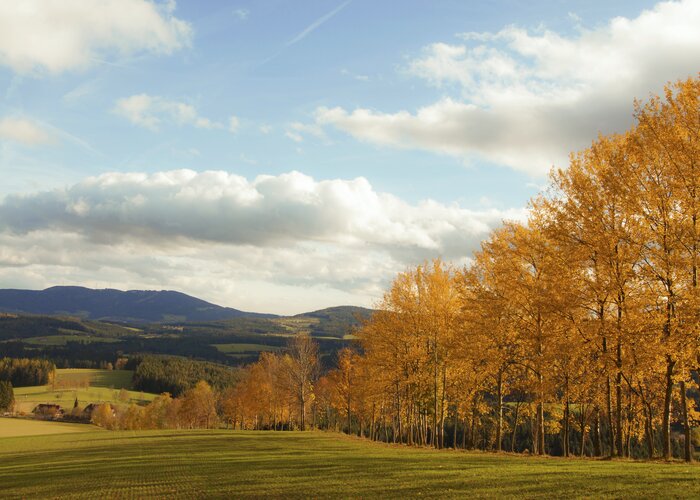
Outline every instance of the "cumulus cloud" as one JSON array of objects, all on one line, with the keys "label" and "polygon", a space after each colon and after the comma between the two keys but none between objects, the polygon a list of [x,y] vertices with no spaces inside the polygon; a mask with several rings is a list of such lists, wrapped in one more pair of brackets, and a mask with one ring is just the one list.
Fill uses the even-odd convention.
[{"label": "cumulus cloud", "polygon": [[299,143],[304,141],[305,136],[312,136],[318,139],[326,139],[326,136],[322,128],[317,124],[306,124],[299,122],[293,122],[288,125],[285,132],[285,136],[295,142]]},{"label": "cumulus cloud", "polygon": [[697,55],[700,50],[700,3],[693,0],[661,2],[632,19],[618,17],[595,29],[581,29],[572,37],[545,30],[530,31],[512,25],[497,32],[467,33],[460,36],[461,43],[435,43],[425,48],[424,54],[409,63],[405,70],[447,94],[437,102],[412,112],[407,110],[389,113],[361,108],[350,111],[340,108],[319,108],[315,115],[320,125],[333,126],[362,140],[389,146],[421,149],[468,159],[477,159],[507,166],[536,176],[547,172],[553,164],[566,165],[568,152],[585,146],[600,132],[606,133],[626,129],[632,122],[632,99],[645,97],[651,92],[658,93],[667,81],[698,75]]},{"label": "cumulus cloud", "polygon": [[30,146],[48,144],[54,142],[54,137],[45,128],[29,119],[18,117],[6,117],[0,119],[0,140],[6,140],[15,142]]},{"label": "cumulus cloud", "polygon": [[144,53],[169,54],[191,44],[192,28],[190,24],[174,16],[175,2],[156,3],[149,0],[24,0],[20,2],[8,1],[0,2],[0,63],[21,74],[44,72],[54,73],[83,68],[103,59]]},{"label": "cumulus cloud", "polygon": [[[370,303],[398,270],[438,255],[462,263],[491,229],[506,219],[524,219],[525,210],[470,210],[429,200],[412,205],[388,193],[376,192],[365,178],[319,181],[297,172],[273,176],[260,176],[252,180],[221,171],[200,172],[181,170],[151,174],[112,173],[90,178],[64,189],[7,196],[0,204],[0,269],[0,283],[16,276],[18,267],[57,283],[63,277],[94,283],[97,276],[111,276],[144,286],[153,283],[199,293],[219,282],[222,294],[230,288],[222,282],[247,283],[262,290],[268,285],[279,291],[297,289],[319,307],[331,298]],[[51,252],[43,242],[52,241]]]},{"label": "cumulus cloud", "polygon": [[[195,107],[187,103],[169,100],[158,96],[153,96],[146,94],[139,94],[117,100],[113,112],[127,119],[134,124],[157,132],[162,122],[173,123],[181,126],[185,125],[203,129],[223,129],[224,125],[199,115]],[[229,131],[236,132],[238,125],[238,119],[233,115],[229,122]]]}]

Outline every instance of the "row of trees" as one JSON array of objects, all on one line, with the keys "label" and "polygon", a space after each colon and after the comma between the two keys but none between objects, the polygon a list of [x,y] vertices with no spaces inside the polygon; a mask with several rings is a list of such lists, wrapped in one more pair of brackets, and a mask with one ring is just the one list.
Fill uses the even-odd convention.
[{"label": "row of trees", "polygon": [[11,382],[13,386],[18,387],[36,386],[49,384],[54,380],[56,367],[52,362],[42,359],[12,358],[2,358],[0,361],[0,381],[4,381]]},{"label": "row of trees", "polygon": [[281,420],[298,421],[302,429],[310,410],[317,425],[343,427],[372,438],[441,447],[448,445],[519,451],[587,455],[671,457],[673,452],[672,428],[682,430],[682,457],[692,460],[691,427],[698,419],[696,380],[700,357],[700,289],[697,282],[700,251],[700,79],[691,79],[668,86],[663,96],[635,106],[636,125],[626,133],[597,139],[589,148],[572,156],[569,169],[553,171],[550,189],[532,201],[527,224],[508,222],[492,233],[467,269],[456,269],[438,260],[399,274],[379,305],[377,313],[358,330],[359,351],[341,351],[336,369],[317,381],[289,368],[294,355],[265,355],[247,370],[243,382],[235,388],[236,420],[244,426],[277,428]]},{"label": "row of trees", "polygon": [[105,403],[99,405],[92,411],[91,422],[107,429],[135,430],[150,429],[200,429],[215,428],[219,426],[220,422],[217,412],[218,403],[217,394],[206,381],[201,381],[183,393],[180,397],[174,398],[168,393],[161,394],[146,406],[132,405],[122,406]]}]

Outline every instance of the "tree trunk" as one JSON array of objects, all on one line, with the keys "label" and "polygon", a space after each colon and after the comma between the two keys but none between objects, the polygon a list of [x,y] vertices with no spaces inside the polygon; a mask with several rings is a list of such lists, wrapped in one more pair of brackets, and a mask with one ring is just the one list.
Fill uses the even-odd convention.
[{"label": "tree trunk", "polygon": [[646,408],[645,409],[646,416],[645,421],[645,433],[648,455],[649,460],[654,458],[654,442],[653,425],[653,421],[650,409]]},{"label": "tree trunk", "polygon": [[515,409],[513,427],[511,441],[511,452],[515,452],[516,439],[517,435],[518,420],[519,414],[519,409],[521,402],[517,400]]},{"label": "tree trunk", "polygon": [[596,456],[601,456],[602,454],[601,429],[600,431],[600,409],[596,407],[594,414],[593,434],[592,438],[593,446],[593,454]]},{"label": "tree trunk", "polygon": [[500,369],[498,373],[497,386],[497,418],[496,441],[496,451],[502,451],[502,440],[503,418],[503,373]]},{"label": "tree trunk", "polygon": [[537,453],[544,456],[545,452],[544,417],[544,404],[542,400],[538,403],[537,412],[537,423],[538,429],[537,436],[538,440],[537,449]]},{"label": "tree trunk", "polygon": [[692,462],[693,458],[692,452],[691,429],[688,416],[688,407],[686,389],[686,383],[684,380],[680,382],[680,390],[682,413],[682,417],[684,429],[684,460],[687,462]]},{"label": "tree trunk", "polygon": [[622,426],[622,375],[621,368],[622,364],[621,355],[621,344],[618,338],[616,353],[616,365],[618,369],[616,376],[615,388],[616,396],[615,432],[616,436],[617,457],[623,457],[624,455],[623,437]]},{"label": "tree trunk", "polygon": [[570,411],[570,403],[567,395],[567,398],[565,404],[564,420],[563,437],[563,449],[565,457],[569,457],[570,452],[569,447],[569,433]]},{"label": "tree trunk", "polygon": [[610,378],[609,375],[606,379],[606,400],[607,406],[608,436],[609,440],[610,452],[609,456],[612,457],[615,455],[615,439],[613,427],[614,424],[612,406],[612,394],[611,387]]},{"label": "tree trunk", "polygon": [[457,428],[458,420],[457,415],[455,410],[455,416],[453,420],[453,434],[452,445],[453,449],[457,449]]},{"label": "tree trunk", "polygon": [[672,359],[670,355],[667,355],[666,383],[663,414],[662,434],[663,448],[663,458],[667,460],[671,458],[671,440],[670,429],[671,409],[673,385],[673,372],[676,362]]}]

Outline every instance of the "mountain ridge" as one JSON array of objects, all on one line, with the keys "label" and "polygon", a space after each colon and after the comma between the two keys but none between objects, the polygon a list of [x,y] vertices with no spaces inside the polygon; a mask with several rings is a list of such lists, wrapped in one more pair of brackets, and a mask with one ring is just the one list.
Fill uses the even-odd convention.
[{"label": "mountain ridge", "polygon": [[243,311],[235,308],[225,307],[173,290],[120,290],[111,288],[95,289],[79,286],[62,286],[58,285],[41,290],[11,289],[0,289],[0,312],[73,316],[93,320],[136,322],[214,321],[243,317],[274,318],[278,315]]}]

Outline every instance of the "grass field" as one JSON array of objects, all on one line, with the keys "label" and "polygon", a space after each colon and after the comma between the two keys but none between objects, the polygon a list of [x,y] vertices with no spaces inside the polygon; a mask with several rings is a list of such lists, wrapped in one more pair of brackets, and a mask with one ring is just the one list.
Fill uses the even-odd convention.
[{"label": "grass field", "polygon": [[[81,408],[90,403],[118,401],[120,389],[132,389],[132,372],[125,370],[69,369],[58,369],[56,375],[56,384],[52,385],[16,388],[14,389],[17,412],[30,413],[38,403],[53,403],[61,405],[65,409],[71,409],[77,397]],[[155,395],[131,390],[127,390],[128,399],[120,402],[127,403],[135,403],[153,400]]]},{"label": "grass field", "polygon": [[3,497],[170,497],[376,497],[508,497],[547,498],[558,497],[675,498],[700,497],[700,466],[696,465],[619,461],[567,460],[421,449],[378,444],[328,433],[212,431],[164,431],[110,432],[99,432],[0,439],[0,481]]},{"label": "grass field", "polygon": [[9,418],[0,418],[0,438],[43,435],[72,433],[102,430],[92,425],[66,423],[46,421]]},{"label": "grass field", "polygon": [[228,354],[235,353],[239,353],[269,351],[275,351],[279,350],[279,347],[260,344],[244,343],[230,343],[226,344],[211,344],[221,352]]},{"label": "grass field", "polygon": [[111,343],[118,342],[117,338],[101,337],[73,334],[66,334],[64,335],[56,335],[50,336],[32,337],[23,339],[23,342],[33,345],[54,346],[65,345],[69,342],[81,342],[85,343],[102,342]]}]

